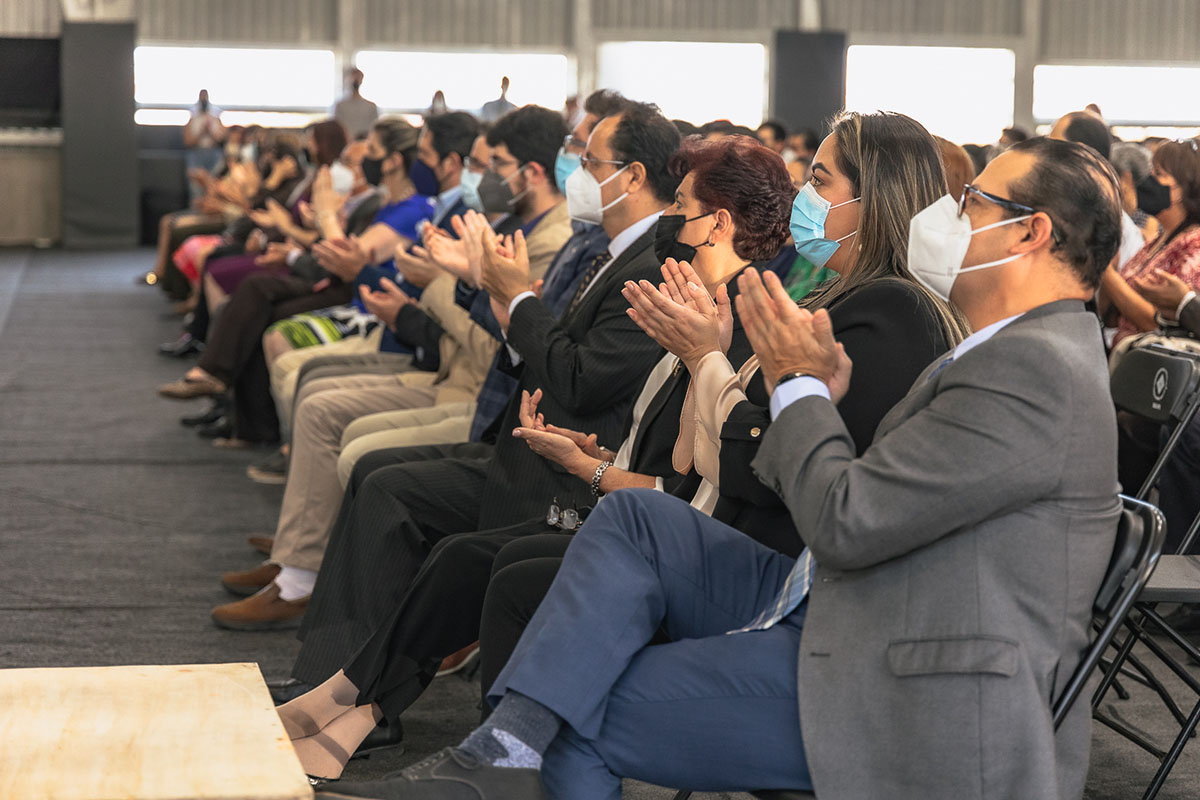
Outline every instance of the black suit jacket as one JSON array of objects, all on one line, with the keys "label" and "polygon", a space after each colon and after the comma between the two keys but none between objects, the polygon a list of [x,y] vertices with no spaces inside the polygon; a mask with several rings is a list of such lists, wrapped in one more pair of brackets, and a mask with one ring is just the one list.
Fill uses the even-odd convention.
[{"label": "black suit jacket", "polygon": [[[548,421],[559,426],[597,434],[600,442],[620,442],[627,433],[626,414],[647,376],[664,351],[627,316],[628,303],[620,293],[625,281],[659,280],[661,267],[653,251],[653,229],[637,239],[602,273],[578,305],[559,319],[535,297],[524,300],[514,309],[507,339],[521,357],[520,364],[510,366],[520,383],[504,414],[483,497],[479,528],[486,529],[516,523],[545,512],[549,500],[557,497],[565,506],[586,507],[594,502],[589,486],[551,462],[532,452],[524,441],[512,438],[511,431],[519,425],[520,391],[544,390],[539,410]],[[502,359],[507,359],[507,348],[501,348]]]},{"label": "black suit jacket", "polygon": [[[907,281],[887,277],[860,287],[838,301],[829,311],[836,337],[854,363],[849,391],[837,408],[861,455],[874,437],[875,430],[887,411],[906,395],[916,377],[951,345],[927,296]],[[787,509],[776,493],[758,480],[749,467],[771,422],[765,389],[759,372],[747,390],[748,400],[736,405],[722,428],[720,462],[720,497],[712,516],[744,531],[765,545],[794,556],[804,547]]]},{"label": "black suit jacket", "polygon": [[1200,336],[1200,298],[1194,298],[1184,306],[1179,319],[1180,325],[1194,335]]}]

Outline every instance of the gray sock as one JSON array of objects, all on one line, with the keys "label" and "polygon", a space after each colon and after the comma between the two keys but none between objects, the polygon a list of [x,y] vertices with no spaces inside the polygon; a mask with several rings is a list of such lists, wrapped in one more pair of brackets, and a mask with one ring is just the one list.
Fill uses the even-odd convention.
[{"label": "gray sock", "polygon": [[540,769],[543,755],[559,731],[563,721],[555,713],[539,703],[517,692],[508,691],[487,721],[459,745],[460,749],[493,766]]}]

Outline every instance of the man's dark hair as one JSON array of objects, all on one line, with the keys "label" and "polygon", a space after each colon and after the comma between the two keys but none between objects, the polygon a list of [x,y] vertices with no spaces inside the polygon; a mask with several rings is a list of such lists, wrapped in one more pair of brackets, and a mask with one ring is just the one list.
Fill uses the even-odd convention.
[{"label": "man's dark hair", "polygon": [[1047,213],[1051,219],[1056,236],[1052,251],[1074,271],[1079,279],[1089,288],[1097,287],[1105,270],[1117,252],[1121,239],[1122,225],[1119,181],[1110,163],[1092,148],[1074,142],[1038,137],[1013,145],[1008,152],[1030,153],[1037,160],[1031,171],[1008,186],[1008,199]]},{"label": "man's dark hair", "polygon": [[1009,139],[1012,144],[1020,143],[1029,139],[1030,135],[1025,129],[1015,126],[1003,128],[1002,134]]},{"label": "man's dark hair", "polygon": [[473,116],[464,112],[451,112],[429,117],[425,121],[425,126],[430,132],[432,145],[438,155],[439,161],[443,160],[453,153],[457,153],[464,160],[468,156],[478,134],[479,125]]},{"label": "man's dark hair", "polygon": [[683,138],[686,138],[699,133],[699,128],[689,121],[681,119],[670,120]]},{"label": "man's dark hair", "polygon": [[568,132],[565,122],[560,113],[535,105],[528,105],[510,112],[497,121],[488,132],[486,141],[492,148],[502,143],[521,164],[536,163],[542,166],[551,185],[558,187],[555,175],[555,163],[558,152]]},{"label": "man's dark hair", "polygon": [[614,90],[602,89],[594,92],[588,96],[584,102],[584,111],[600,119],[617,114],[627,105],[628,101],[624,96]]},{"label": "man's dark hair", "polygon": [[1069,121],[1064,132],[1066,137],[1069,141],[1081,143],[1090,146],[1106,159],[1110,158],[1111,146],[1111,134],[1105,122],[1091,113],[1085,112],[1073,112],[1067,115]]},{"label": "man's dark hair", "polygon": [[702,124],[699,128],[699,133],[705,136],[715,134],[730,135],[734,133],[736,127],[729,119],[718,119]]},{"label": "man's dark hair", "polygon": [[794,134],[803,137],[804,145],[807,150],[814,152],[820,147],[820,138],[815,130],[808,128],[800,128]]},{"label": "man's dark hair", "polygon": [[680,147],[681,137],[675,126],[661,114],[656,105],[629,100],[626,108],[620,112],[620,120],[611,138],[610,144],[614,159],[627,163],[640,162],[644,166],[649,184],[655,197],[662,202],[671,202],[682,179],[673,175],[667,166],[671,158]]},{"label": "man's dark hair", "polygon": [[787,138],[786,130],[782,124],[775,120],[766,120],[757,128],[760,130],[764,128],[770,130],[775,141],[782,142]]}]

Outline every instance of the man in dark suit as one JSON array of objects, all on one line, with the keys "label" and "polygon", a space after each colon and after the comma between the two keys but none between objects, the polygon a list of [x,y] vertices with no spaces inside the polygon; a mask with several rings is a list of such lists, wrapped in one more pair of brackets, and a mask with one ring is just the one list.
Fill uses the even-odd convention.
[{"label": "man in dark suit", "polygon": [[[808,548],[797,560],[778,554],[660,494],[635,489],[606,499],[577,534],[553,586],[488,697],[498,703],[489,721],[462,743],[380,783],[340,785],[317,797],[452,798],[471,786],[477,798],[543,797],[542,776],[552,797],[618,798],[622,776],[704,790],[814,787],[823,800],[893,797],[978,800],[985,797],[1079,798],[1086,774],[1091,709],[1078,703],[1056,734],[1048,711],[1088,642],[1093,600],[1111,555],[1117,519],[1116,432],[1099,325],[1084,308],[1120,241],[1120,192],[1111,168],[1083,145],[1040,139],[1012,147],[981,172],[964,214],[947,195],[914,219],[910,249],[923,240],[928,264],[910,258],[910,269],[960,308],[976,332],[926,370],[884,420],[861,458],[833,403],[847,391],[851,365],[833,338],[828,313],[798,310],[775,277],[743,276],[738,308],[761,365],[775,418],[753,468],[787,503]],[[673,641],[647,647],[660,630]]]},{"label": "man in dark suit", "polygon": [[[560,321],[532,291],[516,258],[493,259],[492,265],[504,270],[503,278],[485,277],[485,284],[503,281],[500,319],[506,330],[508,367],[519,377],[519,390],[543,390],[542,412],[563,427],[597,433],[600,442],[618,443],[624,436],[626,413],[662,350],[629,319],[621,289],[626,281],[659,280],[659,263],[654,254],[653,226],[679,185],[666,166],[681,141],[675,128],[650,105],[633,104],[598,124],[590,137],[583,194],[567,187],[569,209],[577,215],[598,215],[611,240],[608,250],[593,259]],[[502,527],[546,514],[547,499],[555,497],[566,507],[582,507],[593,502],[589,485],[530,451],[526,443],[510,436],[519,423],[520,391],[503,415],[494,449],[476,443],[391,450],[386,455],[401,463],[375,470],[358,487],[352,502],[344,503],[333,530],[301,632],[306,647],[292,674],[312,686],[330,677],[400,601],[431,545],[447,535]]]}]

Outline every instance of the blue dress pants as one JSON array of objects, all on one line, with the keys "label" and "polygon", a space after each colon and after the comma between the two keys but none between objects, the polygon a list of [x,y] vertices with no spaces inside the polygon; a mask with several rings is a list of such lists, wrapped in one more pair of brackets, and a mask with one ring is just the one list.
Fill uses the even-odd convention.
[{"label": "blue dress pants", "polygon": [[[795,561],[700,513],[674,497],[650,490],[622,490],[604,499],[573,539],[553,585],[488,695],[493,704],[511,689],[535,700],[565,719],[562,730],[545,755],[543,777],[551,799],[560,800],[620,800],[622,777],[670,787],[703,790],[812,789],[801,738],[797,698],[797,665],[805,603],[770,630],[728,635],[728,631],[744,626],[776,598]],[[671,642],[647,646],[660,629]]]}]

